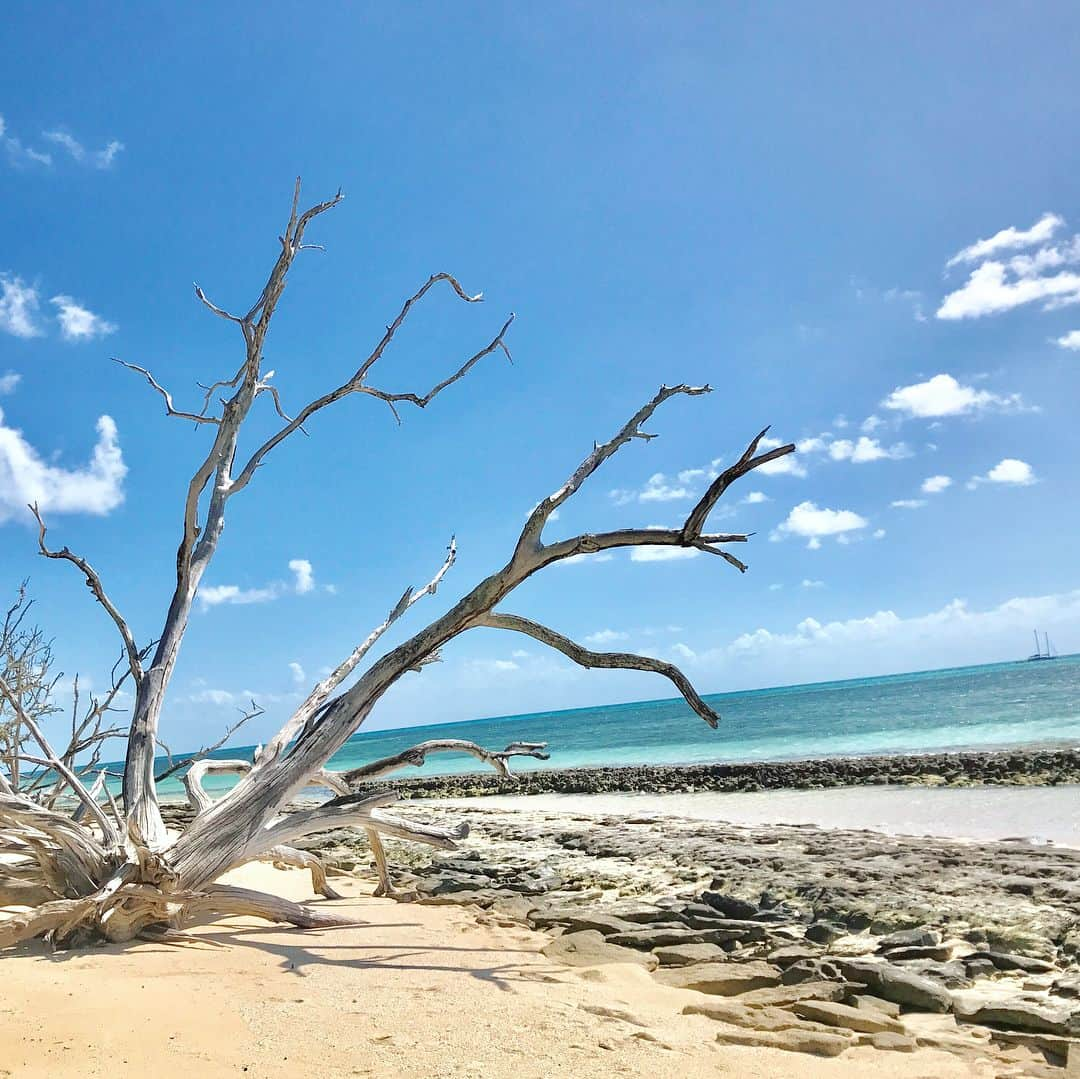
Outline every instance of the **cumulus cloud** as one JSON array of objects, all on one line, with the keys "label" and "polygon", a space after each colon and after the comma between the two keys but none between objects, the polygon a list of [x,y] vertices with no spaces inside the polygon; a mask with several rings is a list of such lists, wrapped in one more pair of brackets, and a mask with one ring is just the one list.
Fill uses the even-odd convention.
[{"label": "cumulus cloud", "polygon": [[[1080,302],[1080,274],[1063,268],[1080,262],[1080,234],[1062,243],[1051,243],[1053,236],[1065,223],[1061,217],[1047,213],[1030,229],[1007,228],[964,249],[948,261],[947,267],[968,263],[979,263],[962,285],[945,296],[937,312],[937,318],[945,320],[971,319],[999,313],[1032,303],[1040,303],[1045,311]],[[1004,257],[1004,252],[1018,252],[1032,248],[1036,250]]]},{"label": "cumulus cloud", "polygon": [[694,467],[681,470],[673,476],[660,472],[653,474],[640,489],[613,489],[608,493],[611,498],[618,506],[634,502],[648,503],[655,502],[676,501],[697,497],[704,488],[706,482],[710,481],[718,475],[717,469],[722,460],[718,458],[713,460],[708,468]]},{"label": "cumulus cloud", "polygon": [[46,462],[18,429],[7,426],[0,409],[0,525],[9,519],[25,517],[27,504],[36,503],[43,513],[84,513],[100,516],[107,514],[123,502],[123,480],[127,472],[120,447],[116,425],[111,417],[104,415],[96,422],[97,440],[87,465],[70,469]]},{"label": "cumulus cloud", "polygon": [[696,661],[700,674],[737,684],[744,678],[759,684],[764,671],[770,685],[923,669],[927,667],[986,662],[987,658],[1013,659],[1026,654],[1032,624],[1047,629],[1052,637],[1076,638],[1080,633],[1080,589],[1070,592],[1030,597],[1014,597],[984,611],[973,609],[960,597],[929,613],[903,615],[891,610],[880,610],[868,616],[828,622],[809,617],[787,630],[761,628],[745,633],[726,644],[699,651]]},{"label": "cumulus cloud", "polygon": [[[800,478],[806,477],[807,473],[805,466],[798,460],[796,454],[789,454],[759,466],[754,471],[754,475],[790,475]],[[783,445],[780,439],[765,436],[759,443],[758,451],[765,451]]]},{"label": "cumulus cloud", "polygon": [[856,442],[844,439],[831,442],[828,447],[829,456],[834,460],[849,460],[853,463],[865,463],[884,459],[897,460],[912,456],[911,451],[903,442],[887,447],[883,446],[876,440],[862,435]]},{"label": "cumulus cloud", "polygon": [[242,589],[236,585],[229,584],[216,586],[202,586],[198,592],[198,598],[205,609],[225,604],[232,605],[246,605],[267,602],[277,599],[280,593],[276,587],[272,586],[260,588]]},{"label": "cumulus cloud", "polygon": [[0,396],[9,395],[14,393],[21,379],[21,375],[15,372],[9,371],[0,376]]},{"label": "cumulus cloud", "polygon": [[924,382],[896,388],[882,403],[883,407],[914,418],[937,418],[969,414],[991,409],[1003,411],[1023,409],[1023,403],[1019,393],[1003,396],[961,384],[952,375],[941,373]]},{"label": "cumulus cloud", "polygon": [[701,552],[696,548],[690,548],[670,546],[631,547],[630,559],[634,562],[651,562],[694,558]]},{"label": "cumulus cloud", "polygon": [[917,509],[923,507],[928,503],[923,499],[901,499],[892,501],[889,505],[893,508],[910,509]]},{"label": "cumulus cloud", "polygon": [[823,581],[804,578],[801,583],[801,587],[805,589],[817,589],[824,588],[825,586]]},{"label": "cumulus cloud", "polygon": [[41,337],[42,331],[36,323],[35,316],[38,306],[38,294],[36,289],[28,285],[18,276],[2,273],[0,277],[0,330],[21,338]]},{"label": "cumulus cloud", "polygon": [[294,683],[298,685],[305,681],[306,675],[303,666],[298,662],[293,661],[288,664]]},{"label": "cumulus cloud", "polygon": [[985,239],[979,240],[964,248],[947,261],[946,266],[951,267],[963,263],[977,262],[1005,250],[1016,250],[1039,245],[1046,243],[1066,223],[1060,216],[1047,212],[1031,228],[1024,230],[1011,226],[1002,230]]},{"label": "cumulus cloud", "polygon": [[601,630],[588,635],[584,638],[585,642],[592,645],[604,645],[619,641],[627,640],[630,637],[628,633],[605,628]]},{"label": "cumulus cloud", "polygon": [[555,566],[578,565],[586,563],[602,563],[612,561],[614,556],[609,550],[592,554],[585,553],[571,556],[565,559],[561,559],[554,563]]},{"label": "cumulus cloud", "polygon": [[1080,351],[1080,330],[1073,330],[1055,339],[1055,343],[1061,348],[1074,351]]},{"label": "cumulus cloud", "polygon": [[741,501],[742,504],[759,504],[772,501],[767,495],[759,491],[751,491]]},{"label": "cumulus cloud", "polygon": [[934,475],[924,480],[921,486],[921,492],[929,494],[937,494],[942,492],[952,485],[952,480],[949,476],[941,475]]},{"label": "cumulus cloud", "polygon": [[90,340],[108,335],[116,331],[116,326],[89,310],[67,295],[56,295],[50,301],[57,309],[57,318],[63,339],[69,341],[77,341]]},{"label": "cumulus cloud", "polygon": [[294,588],[297,594],[306,594],[312,591],[315,586],[312,563],[306,559],[291,559],[288,564],[288,569],[294,573]]},{"label": "cumulus cloud", "polygon": [[984,483],[990,483],[1015,486],[1027,486],[1036,482],[1036,476],[1030,464],[1018,459],[1007,458],[1002,460],[984,475],[973,477],[967,485],[970,489]]},{"label": "cumulus cloud", "polygon": [[[220,605],[247,605],[270,602],[288,594],[306,595],[315,590],[315,582],[312,564],[308,559],[291,559],[287,566],[293,574],[293,580],[288,583],[278,580],[261,587],[245,588],[232,584],[204,586],[199,589],[198,598],[204,611]],[[327,586],[327,591],[333,591],[332,586]]]},{"label": "cumulus cloud", "polygon": [[819,507],[811,501],[804,501],[793,508],[787,517],[772,534],[771,539],[783,539],[787,534],[807,538],[809,549],[819,549],[821,537],[837,537],[866,528],[869,522],[865,518],[850,510],[839,510]]}]

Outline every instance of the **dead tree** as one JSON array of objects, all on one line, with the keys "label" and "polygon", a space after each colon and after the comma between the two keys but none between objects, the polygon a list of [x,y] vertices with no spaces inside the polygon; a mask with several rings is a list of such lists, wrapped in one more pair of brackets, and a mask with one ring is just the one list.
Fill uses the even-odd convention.
[{"label": "dead tree", "polygon": [[[304,239],[311,222],[341,202],[341,194],[299,213],[299,180],[276,260],[255,303],[241,315],[216,306],[196,284],[196,296],[208,310],[237,329],[243,342],[243,359],[233,375],[205,387],[200,406],[183,411],[149,370],[126,362],[162,399],[167,415],[207,428],[209,447],[188,483],[177,552],[175,589],[155,644],[143,648],[88,561],[65,548],[50,550],[40,515],[40,552],[74,565],[119,632],[135,694],[122,781],[122,810],[109,814],[28,715],[19,717],[40,749],[39,756],[80,804],[80,821],[7,790],[0,793],[0,851],[19,854],[18,862],[2,871],[39,888],[45,901],[0,923],[0,946],[43,934],[56,941],[88,934],[122,941],[143,933],[166,938],[195,921],[238,912],[305,927],[341,923],[339,915],[216,882],[227,870],[255,859],[311,867],[316,888],[326,893],[323,871],[292,845],[306,836],[344,825],[366,829],[372,840],[384,892],[392,894],[379,837],[387,835],[450,849],[466,830],[426,825],[387,812],[396,794],[350,785],[421,760],[430,752],[466,750],[502,771],[515,755],[542,756],[541,744],[516,744],[494,753],[473,745],[428,743],[404,754],[343,775],[327,771],[327,763],[363,723],[389,688],[404,675],[436,661],[445,645],[473,628],[487,627],[525,634],[586,667],[648,671],[667,677],[703,721],[715,727],[719,718],[676,667],[653,657],[590,651],[550,628],[501,608],[521,582],[563,560],[621,548],[652,546],[691,548],[717,556],[742,572],[747,567],[726,547],[747,541],[747,535],[707,531],[707,517],[730,485],[759,466],[794,451],[791,444],[759,451],[763,430],[733,464],[715,477],[679,527],[633,528],[585,533],[546,544],[542,535],[547,521],[605,462],[628,443],[655,437],[642,429],[671,397],[706,395],[709,386],[662,386],[611,438],[594,446],[564,483],[533,509],[505,563],[465,593],[449,610],[368,665],[348,689],[341,688],[388,629],[441,584],[455,561],[455,541],[427,586],[406,589],[385,618],[309,695],[251,762],[202,759],[184,777],[197,816],[179,835],[167,831],[160,809],[154,771],[162,707],[199,587],[217,549],[229,507],[289,436],[311,424],[320,411],[353,394],[375,398],[395,412],[407,404],[422,409],[491,354],[504,352],[513,314],[484,346],[426,392],[392,392],[372,383],[376,369],[413,307],[434,287],[448,287],[466,305],[480,302],[447,273],[434,274],[408,299],[376,345],[343,382],[289,416],[263,367],[264,343],[293,263],[310,245]],[[277,431],[246,457],[239,456],[238,438],[259,398],[267,397],[282,422]],[[236,786],[214,802],[201,787],[201,779],[215,769],[238,775]],[[328,787],[337,796],[315,808],[286,812],[296,797],[313,784]],[[0,679],[0,692],[18,714],[17,696]]]}]

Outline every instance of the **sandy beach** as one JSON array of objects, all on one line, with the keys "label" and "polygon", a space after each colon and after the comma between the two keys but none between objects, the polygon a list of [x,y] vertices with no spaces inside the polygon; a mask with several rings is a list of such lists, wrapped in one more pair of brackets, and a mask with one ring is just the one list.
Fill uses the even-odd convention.
[{"label": "sandy beach", "polygon": [[[355,912],[357,927],[315,932],[287,930],[237,918],[196,930],[202,943],[177,947],[146,942],[51,954],[35,944],[3,958],[4,995],[0,1007],[0,1075],[15,1077],[182,1076],[377,1076],[541,1079],[556,1073],[586,1079],[604,1076],[858,1077],[868,1075],[930,1079],[998,1074],[992,1069],[928,1048],[907,1055],[854,1047],[831,1061],[764,1048],[717,1045],[713,1020],[681,1011],[698,993],[660,986],[637,965],[564,968],[539,953],[548,936],[455,906],[401,905],[371,898],[361,881],[341,884],[349,898],[334,905]],[[249,865],[230,879],[300,899],[310,898],[310,881],[304,873]]]}]

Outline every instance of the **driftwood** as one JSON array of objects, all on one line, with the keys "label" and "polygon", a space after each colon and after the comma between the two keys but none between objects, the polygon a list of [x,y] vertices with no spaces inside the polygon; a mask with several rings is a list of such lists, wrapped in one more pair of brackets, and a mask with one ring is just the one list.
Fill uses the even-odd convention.
[{"label": "driftwood", "polygon": [[[228,869],[256,859],[310,870],[314,890],[332,896],[322,864],[294,846],[306,836],[345,825],[364,829],[371,840],[382,895],[395,895],[380,837],[388,836],[452,850],[468,829],[427,825],[388,811],[397,796],[364,785],[401,767],[419,766],[434,752],[468,753],[507,776],[513,757],[547,758],[543,743],[515,743],[499,751],[456,740],[427,741],[395,756],[338,774],[326,767],[398,679],[437,661],[444,645],[478,626],[524,633],[584,666],[655,672],[671,681],[698,715],[714,727],[720,719],[675,666],[649,657],[589,651],[549,627],[498,609],[524,580],[561,561],[620,548],[654,546],[690,548],[716,555],[742,572],[747,566],[726,548],[747,541],[747,535],[707,531],[708,515],[730,485],[756,468],[795,450],[790,444],[759,451],[766,430],[755,436],[735,463],[715,478],[679,527],[637,528],[583,533],[548,544],[541,538],[547,521],[613,455],[633,441],[655,438],[642,429],[670,398],[710,393],[709,386],[663,386],[608,440],[594,445],[567,480],[532,510],[506,562],[464,594],[449,610],[369,664],[347,689],[341,688],[387,631],[441,585],[456,561],[455,540],[428,585],[405,589],[384,620],[317,686],[252,760],[215,760],[208,749],[155,775],[162,708],[201,582],[216,552],[231,500],[245,490],[278,447],[323,409],[353,394],[374,398],[395,412],[407,404],[422,409],[493,353],[509,354],[505,340],[513,314],[484,346],[426,392],[390,392],[369,381],[412,309],[433,288],[446,287],[467,305],[479,303],[450,273],[434,274],[403,306],[375,347],[342,383],[289,416],[262,362],[266,337],[295,259],[314,246],[304,241],[310,223],[340,203],[341,194],[299,213],[299,180],[276,260],[254,305],[240,315],[214,304],[197,285],[197,300],[240,332],[245,354],[234,375],[205,386],[200,407],[177,408],[172,394],[145,368],[125,362],[163,399],[167,416],[192,423],[211,440],[186,489],[175,567],[176,583],[160,632],[143,646],[89,562],[66,548],[47,547],[45,522],[35,506],[41,555],[74,565],[120,635],[126,677],[135,690],[122,781],[121,808],[62,753],[56,754],[33,717],[19,716],[39,750],[32,756],[52,784],[47,805],[16,790],[0,770],[0,852],[15,856],[0,864],[0,895],[22,897],[32,909],[0,921],[0,946],[41,935],[57,943],[94,936],[116,941],[141,936],[180,941],[185,925],[224,915],[245,914],[305,927],[341,924],[340,916],[216,882]],[[177,835],[165,828],[156,784],[165,774],[186,768],[184,783],[196,817]],[[245,458],[238,456],[241,430],[261,397],[267,397],[282,426]],[[299,794],[312,786],[329,788],[335,797],[312,808],[287,812]],[[215,801],[202,786],[206,775],[235,774],[237,784]],[[19,697],[0,680],[0,693],[15,708]],[[57,807],[73,800],[78,807],[74,818]]]}]

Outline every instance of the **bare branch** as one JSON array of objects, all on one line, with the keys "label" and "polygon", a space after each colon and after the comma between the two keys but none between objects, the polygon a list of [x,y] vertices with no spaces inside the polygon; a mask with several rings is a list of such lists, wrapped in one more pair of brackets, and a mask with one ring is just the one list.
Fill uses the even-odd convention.
[{"label": "bare branch", "polygon": [[[421,395],[410,392],[389,393],[366,386],[358,386],[355,391],[372,396],[389,404],[392,409],[397,402],[410,402],[420,408],[426,407],[432,399],[445,389],[465,376],[479,360],[500,348],[510,360],[509,352],[503,338],[516,317],[512,313],[495,338],[486,346],[467,360],[455,373],[440,382],[425,394]],[[396,409],[393,414],[400,421]]]},{"label": "bare branch", "polygon": [[245,320],[226,311],[219,307],[209,300],[198,283],[194,283],[194,287],[195,293],[200,302],[216,315],[228,321],[242,325]]},{"label": "bare branch", "polygon": [[683,533],[687,540],[700,539],[707,517],[719,499],[733,482],[760,466],[794,452],[795,444],[781,445],[755,457],[759,444],[770,428],[766,427],[752,440],[737,462],[724,471],[714,480],[688,516],[683,529]]},{"label": "bare branch", "polygon": [[50,550],[45,544],[46,526],[36,503],[29,506],[39,526],[39,549],[41,554],[48,558],[68,561],[76,565],[85,576],[87,585],[98,601],[104,607],[120,633],[127,653],[129,668],[137,684],[144,678],[140,652],[135,642],[132,632],[116,607],[106,594],[99,576],[86,560],[70,551],[66,546],[57,551]]},{"label": "bare branch", "polygon": [[242,713],[241,718],[227,728],[225,732],[215,743],[202,748],[192,755],[174,762],[167,746],[158,741],[166,750],[169,760],[169,766],[154,777],[155,783],[159,783],[185,767],[202,761],[212,753],[224,746],[235,733],[239,729],[250,720],[264,714],[264,710],[252,701],[252,708],[248,712]]},{"label": "bare branch", "polygon": [[459,739],[438,739],[422,742],[395,755],[337,774],[349,785],[374,779],[406,767],[422,767],[429,755],[436,753],[457,753],[468,754],[485,763],[490,764],[504,779],[513,777],[507,763],[513,757],[522,756],[542,760],[550,760],[550,755],[544,751],[548,743],[532,743],[514,742],[501,751],[490,751],[473,742]]},{"label": "bare branch", "polygon": [[197,424],[209,424],[218,425],[222,422],[219,418],[205,415],[205,410],[199,414],[178,410],[174,407],[171,393],[158,383],[149,370],[139,366],[114,357],[115,362],[128,369],[142,374],[153,389],[161,395],[165,402],[167,416],[189,420]]},{"label": "bare branch", "polygon": [[2,676],[0,676],[0,694],[6,699],[20,721],[39,745],[47,758],[42,763],[63,777],[100,827],[107,847],[114,848],[121,846],[119,837],[112,823],[102,811],[96,800],[81,781],[56,754],[34,719],[25,712],[17,696]]},{"label": "bare branch", "polygon": [[256,767],[260,767],[276,759],[294,737],[313,721],[332,693],[352,672],[371,648],[386,631],[419,600],[435,593],[456,559],[456,539],[451,537],[447,557],[437,573],[424,587],[414,592],[410,585],[386,618],[348,657],[323,680],[316,685],[309,695],[281,729],[256,756]]},{"label": "bare branch", "polygon": [[540,542],[540,535],[546,522],[554,511],[570,498],[597,469],[623,446],[635,439],[649,440],[656,436],[641,432],[641,425],[648,421],[659,406],[672,397],[678,395],[698,396],[711,392],[711,387],[707,385],[697,387],[681,384],[673,387],[661,386],[656,395],[633,415],[613,438],[602,444],[594,444],[593,450],[582,462],[562,487],[539,503],[530,515],[523,529],[518,545],[518,552],[536,548]]},{"label": "bare branch", "polygon": [[561,652],[580,665],[589,668],[609,668],[641,670],[662,675],[673,683],[693,710],[711,727],[717,727],[720,717],[700,696],[682,672],[672,664],[650,657],[624,653],[600,653],[587,650],[575,642],[543,625],[519,616],[490,611],[475,621],[474,625],[523,633]]},{"label": "bare branch", "polygon": [[366,386],[363,381],[366,374],[381,355],[407,315],[410,308],[437,281],[448,280],[458,295],[469,302],[477,302],[481,296],[469,297],[450,274],[439,274],[433,276],[406,304],[379,344],[349,379],[333,390],[305,406],[288,424],[257,448],[231,484],[231,494],[244,488],[249,482],[266,455],[287,437],[302,426],[315,413],[352,393],[363,393],[387,402],[393,408],[395,402],[407,401],[423,408],[442,390],[465,376],[480,359],[498,349],[510,356],[503,338],[514,320],[512,314],[491,342],[471,357],[452,375],[421,396],[414,393],[388,393]]}]

